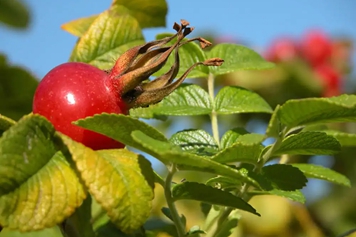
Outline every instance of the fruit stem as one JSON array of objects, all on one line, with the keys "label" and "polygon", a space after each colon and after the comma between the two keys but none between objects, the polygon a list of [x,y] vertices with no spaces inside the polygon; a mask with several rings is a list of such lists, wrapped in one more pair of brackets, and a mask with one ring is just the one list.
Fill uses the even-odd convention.
[{"label": "fruit stem", "polygon": [[212,133],[215,140],[219,147],[220,147],[220,142],[218,125],[218,121],[217,114],[215,110],[214,99],[215,98],[214,91],[214,75],[211,73],[209,73],[208,80],[208,92],[212,102],[213,102],[213,107],[212,111],[210,115],[211,119]]},{"label": "fruit stem", "polygon": [[174,203],[174,198],[172,197],[171,188],[172,180],[174,175],[176,171],[176,166],[177,165],[173,164],[169,167],[168,168],[168,172],[165,182],[164,190],[165,188],[165,195],[166,201],[172,217],[172,219],[175,224],[177,230],[178,236],[179,237],[184,237],[185,235],[185,227],[182,222]]}]

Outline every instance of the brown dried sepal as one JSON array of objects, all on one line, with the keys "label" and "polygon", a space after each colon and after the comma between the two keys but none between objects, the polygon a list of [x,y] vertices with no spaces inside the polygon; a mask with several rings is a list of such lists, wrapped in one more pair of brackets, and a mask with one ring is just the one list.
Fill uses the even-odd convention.
[{"label": "brown dried sepal", "polygon": [[[114,66],[108,73],[121,97],[125,100],[128,106],[133,107],[138,107],[147,106],[158,102],[175,90],[185,79],[193,68],[199,65],[212,66],[220,66],[224,60],[217,58],[209,59],[202,62],[198,62],[192,65],[181,77],[174,81],[178,73],[180,64],[179,53],[179,48],[185,44],[197,40],[202,48],[210,46],[211,42],[199,37],[184,41],[181,41],[195,29],[187,26],[190,23],[182,19],[180,24],[174,22],[173,29],[177,31],[175,35],[158,40],[149,42],[143,45],[137,46],[128,50],[119,57]],[[151,81],[147,81],[151,75],[161,69],[165,64],[173,50],[175,61],[169,71],[162,75]],[[165,45],[176,38],[176,42],[170,46]]]}]

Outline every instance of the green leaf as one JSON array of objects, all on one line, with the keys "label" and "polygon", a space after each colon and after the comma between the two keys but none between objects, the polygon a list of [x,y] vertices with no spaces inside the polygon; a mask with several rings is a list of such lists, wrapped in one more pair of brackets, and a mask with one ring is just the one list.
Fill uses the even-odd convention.
[{"label": "green leaf", "polygon": [[207,58],[213,58],[218,57],[224,59],[225,62],[221,66],[217,67],[209,67],[211,73],[216,76],[225,74],[240,70],[248,70],[252,69],[255,70],[268,69],[273,68],[274,64],[266,61],[258,54],[252,50],[244,46],[240,45],[233,44],[227,43],[222,43],[224,44],[219,44],[214,47],[211,51],[207,53]]},{"label": "green leaf", "polygon": [[280,108],[280,105],[277,105],[271,116],[271,117],[266,130],[266,136],[271,137],[278,138],[281,131],[281,127],[280,122],[278,118],[278,112]]},{"label": "green leaf", "polygon": [[[178,78],[185,72],[194,64],[198,62],[204,62],[207,58],[204,52],[198,44],[194,43],[188,43],[179,47],[179,52],[180,64],[179,71],[176,77]],[[204,78],[208,77],[209,73],[209,67],[201,65],[196,67],[189,73],[188,78]],[[165,65],[158,72],[153,75],[161,75],[169,70],[175,61],[174,55],[172,53],[169,57]],[[174,35],[170,33],[157,34],[156,39],[160,39]],[[177,41],[174,39],[167,45],[172,45]]]},{"label": "green leaf", "polygon": [[172,196],[174,200],[178,200],[187,199],[205,202],[210,204],[217,205],[226,206],[235,208],[250,212],[254,214],[259,215],[254,208],[242,199],[228,192],[205,185],[200,183],[192,182],[183,182],[183,183],[175,185],[172,190]]},{"label": "green leaf", "polygon": [[132,139],[131,134],[133,131],[138,130],[150,135],[151,137],[161,141],[167,141],[164,135],[153,127],[139,120],[125,115],[119,114],[110,114],[104,113],[102,114],[94,115],[93,117],[89,117],[76,121],[75,124],[87,129],[100,133],[112,138],[125,144],[126,145],[134,147],[140,149],[141,147],[136,141]]},{"label": "green leaf", "polygon": [[205,156],[210,156],[218,152],[218,146],[214,139],[210,134],[203,130],[189,129],[191,130],[186,130],[180,131],[174,134],[169,140],[172,143],[179,146],[185,151],[190,152],[194,154]]},{"label": "green leaf", "polygon": [[238,141],[238,138],[243,135],[248,134],[250,133],[244,128],[242,127],[238,127],[227,131],[222,137],[220,143],[221,148],[227,148],[231,146]]},{"label": "green leaf", "polygon": [[261,134],[252,133],[248,133],[248,131],[243,128],[239,127],[229,130],[222,136],[221,141],[220,143],[222,148],[227,148],[235,144],[235,143],[252,144],[258,144],[262,142],[265,138],[265,135]]},{"label": "green leaf", "polygon": [[267,179],[272,185],[275,189],[280,189],[286,191],[295,191],[295,190],[303,188],[306,184],[307,183],[307,179],[301,171],[297,168],[290,165],[278,164],[274,164],[276,165],[272,165],[264,166],[262,169],[262,173],[263,177]]},{"label": "green leaf", "polygon": [[143,107],[133,108],[129,110],[129,113],[131,117],[136,118],[152,119],[153,118],[159,120],[165,121],[167,120],[167,116],[163,115],[158,115],[154,113],[154,107],[158,107],[159,106],[159,102],[158,104],[149,105],[148,107]]},{"label": "green leaf", "polygon": [[117,57],[130,48],[138,45],[144,43],[144,41],[142,33],[138,23],[128,12],[125,8],[116,7],[101,13],[94,21],[86,32],[78,41],[70,57],[70,61],[83,62],[91,64],[101,69],[108,69],[113,66]]},{"label": "green leaf", "polygon": [[346,121],[356,122],[356,95],[347,95],[345,94],[337,97],[327,98],[310,98],[295,100],[288,100],[285,104],[281,106],[278,112],[278,116],[281,122],[291,128],[297,126],[305,125],[322,123],[339,122],[348,122]]},{"label": "green leaf", "polygon": [[141,227],[148,218],[151,210],[153,196],[154,176],[150,163],[142,156],[124,149],[116,150],[101,150],[96,152],[74,141],[61,134],[62,141],[66,144],[89,191],[107,212],[112,222],[120,228],[124,232],[130,232]]},{"label": "green leaf", "polygon": [[[78,206],[80,206],[86,195],[84,189],[75,172],[64,156],[61,152],[57,152],[48,163],[43,166],[39,171],[31,176],[16,189],[0,197],[0,226],[7,227],[11,229],[17,229],[21,231],[27,231],[40,230],[46,227],[53,226],[62,222],[73,213]],[[28,169],[33,160],[29,158]],[[41,153],[38,153],[37,159],[41,157]]]},{"label": "green leaf", "polygon": [[31,74],[27,71],[20,67],[5,64],[0,66],[0,102],[0,113],[5,116],[9,117],[15,120],[19,119],[24,115],[30,113],[32,110],[32,106],[33,96],[37,87],[38,83],[37,79]]},{"label": "green leaf", "polygon": [[215,109],[218,114],[225,114],[246,113],[272,113],[272,109],[265,100],[256,93],[240,87],[234,86],[226,86],[221,89],[218,93],[215,99]]},{"label": "green leaf", "polygon": [[279,196],[288,198],[289,199],[296,202],[303,203],[304,205],[305,201],[305,197],[301,191],[299,190],[291,191],[287,191],[276,189],[271,189],[273,190],[265,191],[253,191],[249,193],[252,195],[266,195],[266,194]]},{"label": "green leaf", "polygon": [[80,37],[85,34],[90,27],[91,25],[98,16],[99,15],[92,15],[92,16],[76,19],[61,25],[61,28],[66,31],[75,36]]},{"label": "green leaf", "polygon": [[16,124],[17,123],[13,120],[0,114],[0,135],[1,137],[2,133],[8,129],[12,126]]},{"label": "green leaf", "polygon": [[260,134],[249,134],[245,129],[241,128],[236,128],[226,132],[223,136],[221,140],[221,146],[223,149],[219,153],[215,155],[212,159],[213,160],[220,163],[235,162],[245,162],[253,164],[257,164],[261,152],[263,148],[261,143],[264,139],[266,135]]},{"label": "green leaf", "polygon": [[183,116],[204,115],[212,113],[212,104],[211,99],[207,92],[198,85],[190,84],[182,84],[182,85],[159,103],[145,108],[141,108],[137,111],[133,112],[134,117],[151,118],[165,118],[161,116],[166,116],[170,115],[175,116]]},{"label": "green leaf", "polygon": [[89,237],[95,237],[95,234],[92,225],[91,216],[91,208],[92,200],[90,195],[87,196],[87,197],[79,208],[77,208],[75,212],[68,218],[65,221],[62,225],[62,228],[66,234],[70,237],[82,236]]},{"label": "green leaf", "polygon": [[27,28],[30,22],[30,13],[29,11],[22,1],[16,0],[4,0],[0,1],[0,23],[4,23],[9,26],[17,28]]},{"label": "green leaf", "polygon": [[341,185],[348,186],[346,187],[351,187],[351,184],[349,179],[343,175],[335,171],[331,170],[331,169],[316,165],[310,164],[293,164],[293,167],[295,167],[302,171],[306,177],[320,179],[324,180]]},{"label": "green leaf", "polygon": [[190,115],[188,116],[197,115],[201,115],[210,114],[212,110],[212,103],[210,98],[207,92],[198,85],[190,84],[183,84],[177,89],[164,99],[156,106],[147,108],[149,109],[153,109],[153,113],[157,115],[164,115],[183,116]]},{"label": "green leaf", "polygon": [[208,180],[207,180],[205,184],[210,186],[225,190],[227,189],[231,189],[236,190],[236,188],[241,186],[242,182],[240,180],[234,179],[228,177],[222,176],[216,176],[218,177],[214,177]]},{"label": "green leaf", "polygon": [[313,132],[301,132],[297,134],[293,134],[289,136],[284,139],[281,145],[273,154],[274,155],[290,154],[307,155],[313,155],[322,154],[331,155],[340,152],[341,147],[338,141],[333,137],[323,132]]},{"label": "green leaf", "polygon": [[2,137],[0,139],[0,195],[13,191],[18,188],[32,176],[34,175],[51,160],[55,153],[57,152],[53,140],[55,131],[51,123],[41,116],[36,115],[32,116],[26,116],[17,123],[4,132]]},{"label": "green leaf", "polygon": [[11,230],[7,228],[5,228],[1,231],[0,232],[0,237],[50,237],[63,237],[59,226],[53,226],[55,227],[43,229],[38,231],[26,232],[22,232],[15,230]]},{"label": "green leaf", "polygon": [[238,142],[233,145],[221,151],[215,155],[211,158],[213,161],[221,163],[236,162],[245,162],[253,164],[257,164],[260,154],[263,148],[264,147],[260,144],[247,144],[240,142]]},{"label": "green leaf", "polygon": [[168,9],[167,4],[165,0],[157,0],[153,1],[141,0],[132,0],[128,1],[124,0],[114,0],[112,4],[113,8],[117,6],[121,8],[126,8],[131,16],[133,16],[140,24],[141,28],[166,26],[166,17]]},{"label": "green leaf", "polygon": [[[137,20],[141,28],[165,26],[165,17],[167,13],[167,3],[163,0],[152,1],[138,0],[129,1],[115,0],[112,5],[109,11],[120,12],[130,15]],[[64,24],[60,27],[64,30],[78,37],[82,36],[87,32],[91,25],[98,17],[98,15],[91,16],[77,19]]]},{"label": "green leaf", "polygon": [[324,132],[328,135],[332,136],[332,137],[336,138],[343,148],[344,147],[351,147],[356,146],[356,134],[352,134],[338,131],[334,130],[322,130],[322,132]]},{"label": "green leaf", "polygon": [[180,147],[174,145],[167,142],[157,140],[147,135],[140,131],[134,131],[132,134],[133,139],[137,142],[141,144],[145,151],[153,156],[159,160],[163,163],[174,163],[180,166],[180,170],[192,170],[206,172],[225,176],[234,178],[248,183],[254,186],[260,187],[254,180],[250,178],[245,174],[236,169],[221,164],[213,161],[204,157],[185,152],[182,151]]}]

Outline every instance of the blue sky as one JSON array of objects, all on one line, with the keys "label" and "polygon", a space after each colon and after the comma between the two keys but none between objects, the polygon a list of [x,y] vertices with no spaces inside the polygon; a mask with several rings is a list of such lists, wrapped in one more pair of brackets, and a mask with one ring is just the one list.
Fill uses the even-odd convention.
[{"label": "blue sky", "polygon": [[[171,26],[173,22],[185,19],[195,26],[198,33],[206,30],[213,31],[219,36],[232,36],[258,48],[262,48],[276,37],[283,35],[299,36],[308,29],[319,28],[334,36],[345,35],[356,41],[356,16],[355,12],[356,6],[356,1],[352,0],[301,0],[297,1],[277,0],[250,0],[246,1],[230,0],[213,1],[191,0],[168,0],[169,12],[167,16],[167,28],[157,28],[144,31],[147,40],[152,40],[157,33],[171,31]],[[16,31],[0,26],[0,52],[7,54],[12,63],[25,66],[39,78],[43,77],[53,67],[68,60],[71,51],[77,39],[59,28],[61,24],[74,19],[102,12],[110,6],[111,0],[74,0],[49,1],[45,0],[24,0],[32,12],[33,20],[29,29],[25,31]]]}]

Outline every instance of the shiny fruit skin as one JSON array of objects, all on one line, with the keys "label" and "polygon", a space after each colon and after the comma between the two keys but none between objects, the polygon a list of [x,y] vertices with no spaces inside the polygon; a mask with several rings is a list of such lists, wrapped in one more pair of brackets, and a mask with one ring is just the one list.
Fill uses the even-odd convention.
[{"label": "shiny fruit skin", "polygon": [[105,112],[119,114],[127,114],[128,110],[114,86],[112,80],[109,79],[108,73],[88,64],[75,62],[68,62],[60,65],[51,70],[41,81],[35,93],[33,103],[33,113],[42,115],[52,122],[56,130],[89,147],[95,150],[117,148],[121,148],[125,145],[105,136],[82,128],[73,124],[73,121]]}]

